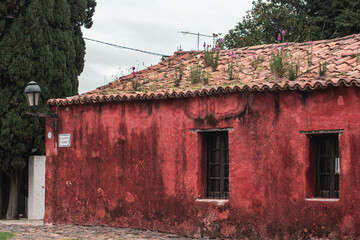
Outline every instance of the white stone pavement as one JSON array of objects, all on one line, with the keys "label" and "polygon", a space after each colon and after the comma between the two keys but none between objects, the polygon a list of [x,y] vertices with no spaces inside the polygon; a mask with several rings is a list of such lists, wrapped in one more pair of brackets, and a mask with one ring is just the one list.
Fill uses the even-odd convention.
[{"label": "white stone pavement", "polygon": [[[65,225],[60,225],[44,224],[42,220],[35,220],[22,219],[18,220],[0,220],[0,232],[12,232],[16,234],[11,240],[36,240],[59,239],[63,240],[76,239],[104,240],[127,239],[135,239],[142,240],[146,239],[157,240],[171,240],[176,239],[187,240],[192,238],[182,237],[174,234],[158,232],[159,231],[152,231],[127,228],[121,228],[98,226],[87,226]],[[209,238],[201,238],[205,240]]]}]

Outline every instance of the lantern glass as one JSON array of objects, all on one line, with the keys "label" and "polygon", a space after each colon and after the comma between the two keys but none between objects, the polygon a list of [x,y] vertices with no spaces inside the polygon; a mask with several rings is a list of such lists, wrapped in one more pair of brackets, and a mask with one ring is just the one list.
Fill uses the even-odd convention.
[{"label": "lantern glass", "polygon": [[28,85],[25,90],[25,92],[30,110],[31,112],[35,112],[38,110],[41,91],[40,87],[38,86],[36,82],[31,81]]},{"label": "lantern glass", "polygon": [[34,105],[39,106],[40,94],[40,92],[36,92],[35,94]]},{"label": "lantern glass", "polygon": [[29,107],[35,106],[34,105],[34,93],[26,93],[28,103]]}]

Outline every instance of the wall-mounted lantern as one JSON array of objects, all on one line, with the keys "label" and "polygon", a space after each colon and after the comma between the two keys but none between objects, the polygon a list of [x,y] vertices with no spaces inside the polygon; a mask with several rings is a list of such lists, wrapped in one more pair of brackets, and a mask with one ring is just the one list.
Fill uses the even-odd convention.
[{"label": "wall-mounted lantern", "polygon": [[53,123],[52,125],[46,124],[50,127],[55,130],[56,130],[57,126],[57,117],[58,119],[57,113],[40,113],[36,111],[39,109],[39,104],[41,93],[41,89],[37,84],[36,82],[32,81],[31,82],[30,81],[25,89],[25,92],[30,112],[25,113],[27,114],[36,117],[40,117],[51,118],[53,119]]},{"label": "wall-mounted lantern", "polygon": [[27,98],[28,105],[30,109],[31,112],[37,112],[37,111],[39,107],[39,103],[41,92],[41,90],[37,83],[33,81],[30,81],[25,89],[25,93]]}]

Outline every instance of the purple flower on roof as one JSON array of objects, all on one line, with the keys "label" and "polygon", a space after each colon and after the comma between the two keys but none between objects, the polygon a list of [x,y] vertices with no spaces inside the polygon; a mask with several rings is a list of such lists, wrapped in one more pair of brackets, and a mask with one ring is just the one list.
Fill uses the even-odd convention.
[{"label": "purple flower on roof", "polygon": [[281,35],[279,34],[277,38],[278,41],[281,41]]},{"label": "purple flower on roof", "polygon": [[286,46],[289,46],[289,42],[286,42]]},{"label": "purple flower on roof", "polygon": [[135,69],[134,65],[132,68],[133,72]]},{"label": "purple flower on roof", "polygon": [[281,50],[284,50],[284,47],[282,45]]},{"label": "purple flower on roof", "polygon": [[213,51],[214,52],[217,50],[214,48]]},{"label": "purple flower on roof", "polygon": [[229,51],[227,55],[230,56],[231,56],[231,53]]},{"label": "purple flower on roof", "polygon": [[252,53],[253,60],[254,59],[256,58],[255,53]]},{"label": "purple flower on roof", "polygon": [[282,35],[285,35],[286,31],[285,33],[285,30],[282,30]]},{"label": "purple flower on roof", "polygon": [[213,33],[213,37],[217,36],[215,35],[217,34]]},{"label": "purple flower on roof", "polygon": [[220,51],[219,45],[216,45],[217,52],[218,51]]},{"label": "purple flower on roof", "polygon": [[205,49],[206,45],[206,42],[204,42],[203,46]]},{"label": "purple flower on roof", "polygon": [[134,78],[136,77],[136,73],[134,72],[132,73]]},{"label": "purple flower on roof", "polygon": [[231,54],[234,55],[234,51],[233,50]]},{"label": "purple flower on roof", "polygon": [[274,49],[277,50],[278,45],[276,45],[275,44]]},{"label": "purple flower on roof", "polygon": [[309,41],[307,42],[311,45],[313,45],[313,41]]},{"label": "purple flower on roof", "polygon": [[220,39],[220,43],[223,43],[223,39]]}]

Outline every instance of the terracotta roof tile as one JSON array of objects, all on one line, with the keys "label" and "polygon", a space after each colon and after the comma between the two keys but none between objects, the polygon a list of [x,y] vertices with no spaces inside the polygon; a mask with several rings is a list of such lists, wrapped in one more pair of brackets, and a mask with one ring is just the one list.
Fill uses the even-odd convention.
[{"label": "terracotta roof tile", "polygon": [[[269,58],[274,52],[275,44],[270,44],[220,51],[218,65],[215,71],[210,67],[203,67],[204,51],[181,51],[166,59],[158,64],[136,72],[136,79],[140,86],[135,92],[132,82],[134,81],[132,74],[124,76],[117,80],[86,93],[64,99],[54,99],[48,100],[48,104],[80,104],[113,101],[124,101],[190,97],[233,92],[254,91],[312,90],[332,86],[355,86],[360,87],[360,65],[359,60],[360,34],[340,38],[313,42],[312,46],[308,43],[301,43],[277,44],[278,49],[284,46],[284,52],[300,63],[298,78],[290,82],[287,75],[278,79],[270,70]],[[208,78],[208,84],[203,81],[196,83],[191,83],[191,67],[195,67],[200,61],[201,70]],[[227,53],[234,51],[234,64],[235,68],[234,79],[230,80],[227,71],[229,67],[228,62],[232,59]],[[319,63],[327,62],[327,70],[325,76],[319,76]],[[179,67],[183,73],[179,86],[175,86],[175,79],[179,77]],[[308,66],[308,52],[312,50],[312,64]],[[263,59],[254,65],[254,56]]]}]

